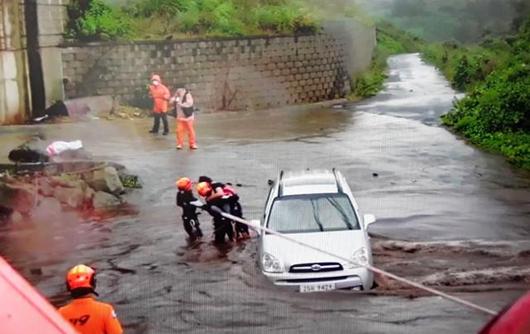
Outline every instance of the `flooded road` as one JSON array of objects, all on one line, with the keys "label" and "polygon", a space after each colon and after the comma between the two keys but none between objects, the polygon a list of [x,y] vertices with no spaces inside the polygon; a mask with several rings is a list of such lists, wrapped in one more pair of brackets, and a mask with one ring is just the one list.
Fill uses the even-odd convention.
[{"label": "flooded road", "polygon": [[[177,177],[207,175],[222,181],[242,184],[238,189],[246,218],[257,218],[261,216],[268,188],[266,179],[275,178],[279,169],[322,168],[339,168],[347,178],[363,212],[376,214],[378,222],[371,226],[376,264],[431,285],[445,286],[447,290],[487,307],[499,309],[519,294],[530,279],[530,175],[510,167],[501,157],[478,151],[436,124],[439,115],[449,109],[455,93],[433,68],[422,63],[417,55],[401,55],[390,59],[390,76],[381,95],[343,109],[321,109],[280,112],[237,113],[198,115],[197,129],[200,147],[199,151],[175,150],[174,137],[149,136],[150,120],[80,123],[0,128],[1,155],[38,130],[49,140],[83,140],[86,148],[98,158],[121,163],[143,179],[144,189],[130,196],[129,201],[136,206],[138,214],[105,221],[82,221],[72,214],[44,211],[23,222],[0,225],[0,253],[57,305],[66,301],[63,278],[66,270],[80,261],[98,267],[98,289],[102,298],[115,304],[118,314],[128,333],[233,333],[300,333],[352,333],[473,333],[486,322],[487,317],[435,297],[406,298],[411,292],[382,279],[380,288],[370,293],[358,294],[343,291],[324,294],[302,294],[287,292],[272,286],[258,273],[255,241],[219,249],[210,244],[208,237],[201,243],[189,244],[174,205],[175,190],[174,183]],[[199,218],[208,236],[212,230],[209,217],[203,213]]]}]

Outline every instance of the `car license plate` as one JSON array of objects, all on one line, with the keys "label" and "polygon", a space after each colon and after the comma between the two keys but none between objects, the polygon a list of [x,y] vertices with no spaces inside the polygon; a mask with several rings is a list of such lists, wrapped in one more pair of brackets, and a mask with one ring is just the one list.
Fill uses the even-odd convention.
[{"label": "car license plate", "polygon": [[335,284],[333,283],[323,283],[321,284],[305,284],[300,286],[300,292],[303,293],[318,292],[335,290]]}]

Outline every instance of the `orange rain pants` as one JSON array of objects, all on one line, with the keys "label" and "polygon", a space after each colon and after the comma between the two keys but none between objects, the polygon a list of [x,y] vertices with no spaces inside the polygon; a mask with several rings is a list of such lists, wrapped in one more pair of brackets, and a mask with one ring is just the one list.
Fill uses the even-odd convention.
[{"label": "orange rain pants", "polygon": [[182,147],[184,143],[185,132],[189,133],[188,134],[189,147],[196,148],[196,136],[193,124],[195,119],[192,117],[190,118],[177,118],[177,125],[176,129],[177,145]]}]

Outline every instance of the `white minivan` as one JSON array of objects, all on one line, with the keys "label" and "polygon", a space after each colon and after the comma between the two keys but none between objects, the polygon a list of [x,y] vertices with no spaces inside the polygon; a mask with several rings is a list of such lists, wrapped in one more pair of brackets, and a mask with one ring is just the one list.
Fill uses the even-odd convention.
[{"label": "white minivan", "polygon": [[[334,170],[308,170],[297,172],[281,172],[276,182],[268,181],[271,187],[265,208],[262,225],[296,240],[351,260],[356,263],[365,263],[372,264],[372,257],[369,239],[366,226],[376,221],[374,215],[365,215],[360,219],[358,206],[346,181],[340,172]],[[367,290],[373,287],[373,273],[364,268],[294,243],[269,233],[261,232],[259,238],[259,263],[263,274],[276,285],[296,288],[301,292],[325,291],[346,288]]]}]

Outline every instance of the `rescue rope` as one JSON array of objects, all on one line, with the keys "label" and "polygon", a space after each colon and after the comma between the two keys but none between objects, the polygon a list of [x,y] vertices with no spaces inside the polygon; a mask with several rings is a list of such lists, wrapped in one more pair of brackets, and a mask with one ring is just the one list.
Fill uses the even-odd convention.
[{"label": "rescue rope", "polygon": [[368,264],[358,263],[347,258],[340,256],[319,248],[291,238],[283,234],[260,225],[259,226],[255,224],[217,209],[218,208],[213,208],[214,211],[218,211],[221,215],[230,220],[244,224],[254,229],[258,229],[277,236],[299,245],[339,259],[348,263],[363,267],[376,273],[386,276],[395,280],[428,292],[446,299],[461,305],[463,305],[480,312],[490,315],[497,315],[497,312],[468,301],[429,287],[400,276],[391,273]]}]

